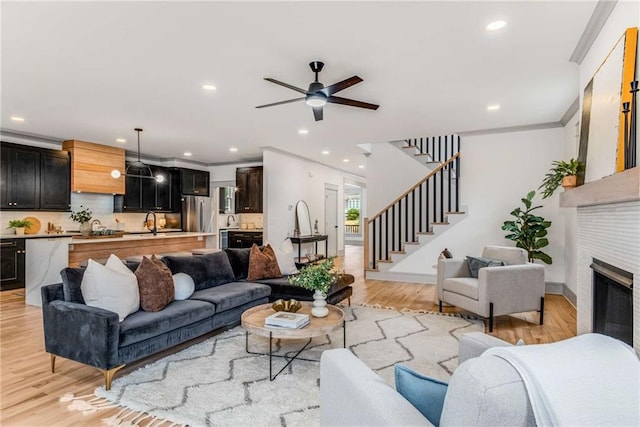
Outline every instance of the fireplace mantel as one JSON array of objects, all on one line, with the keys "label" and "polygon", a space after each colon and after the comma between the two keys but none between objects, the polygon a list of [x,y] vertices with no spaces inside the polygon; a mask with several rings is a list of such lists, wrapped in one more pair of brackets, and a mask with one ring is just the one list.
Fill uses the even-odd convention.
[{"label": "fireplace mantel", "polygon": [[603,178],[597,181],[591,182],[564,192],[560,196],[560,207],[576,207],[609,204],[640,200],[640,167],[637,167]]}]

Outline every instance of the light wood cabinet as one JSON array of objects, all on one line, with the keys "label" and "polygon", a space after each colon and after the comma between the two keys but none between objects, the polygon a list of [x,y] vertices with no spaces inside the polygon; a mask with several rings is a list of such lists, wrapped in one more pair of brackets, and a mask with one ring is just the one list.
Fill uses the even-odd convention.
[{"label": "light wood cabinet", "polygon": [[124,176],[114,179],[111,175],[111,170],[118,169],[123,175],[125,170],[125,150],[121,148],[106,146],[78,140],[63,141],[63,150],[71,152],[71,190],[75,192],[102,193],[125,194],[125,181]]}]

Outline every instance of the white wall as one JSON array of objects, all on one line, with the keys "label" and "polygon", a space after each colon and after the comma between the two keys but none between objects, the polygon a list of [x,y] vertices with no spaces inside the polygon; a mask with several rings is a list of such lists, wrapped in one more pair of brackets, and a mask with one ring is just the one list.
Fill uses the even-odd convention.
[{"label": "white wall", "polygon": [[[435,274],[434,267],[439,253],[446,247],[457,257],[480,254],[485,245],[499,245],[514,246],[514,242],[504,239],[505,233],[501,228],[503,221],[511,219],[510,212],[515,208],[522,205],[520,200],[531,190],[537,190],[552,161],[564,157],[564,128],[548,129],[467,137],[463,137],[461,143],[461,178],[460,182],[461,204],[467,211],[467,218],[392,268],[391,271],[418,274]],[[545,206],[536,212],[553,222],[549,232],[550,245],[544,249],[553,259],[553,265],[546,267],[546,282],[564,282],[564,226],[557,195],[542,202],[537,194],[534,201]],[[395,167],[396,159],[407,158],[402,152],[391,160],[390,153],[386,153],[387,169],[375,169],[375,179],[371,169],[368,174],[370,194],[375,193],[377,198],[384,198],[389,202],[399,195],[373,185],[373,181],[392,174],[401,175]]]},{"label": "white wall", "polygon": [[[343,183],[345,179],[362,179],[357,177],[326,166],[278,151],[266,149],[263,154],[264,178],[264,217],[265,241],[277,243],[282,241],[293,231],[295,224],[295,205],[298,200],[304,200],[308,206],[312,224],[318,218],[320,232],[324,234],[324,202],[325,184],[332,184],[338,187],[339,212],[343,212],[341,202],[344,198]],[[344,233],[338,232],[338,250],[341,254],[344,249]],[[338,215],[338,226],[341,231],[344,226],[344,215]]]},{"label": "white wall", "polygon": [[429,169],[411,157],[404,154],[398,148],[386,142],[371,144],[371,154],[367,160],[367,187],[369,191],[367,195],[367,217],[371,218],[429,173]]},{"label": "white wall", "polygon": [[[579,67],[579,85],[578,89],[580,100],[580,111],[565,125],[565,143],[564,160],[573,157],[577,157],[578,149],[575,127],[581,119],[581,115],[584,89],[611,50],[627,28],[640,26],[640,4],[636,1],[619,1]],[[568,288],[576,295],[578,287],[577,266],[577,208],[562,208],[565,222],[565,282]],[[637,130],[637,139],[640,138],[640,126]],[[589,141],[589,145],[599,143],[596,141]],[[640,164],[640,149],[638,155],[638,164]],[[640,57],[640,43],[637,56]]]}]

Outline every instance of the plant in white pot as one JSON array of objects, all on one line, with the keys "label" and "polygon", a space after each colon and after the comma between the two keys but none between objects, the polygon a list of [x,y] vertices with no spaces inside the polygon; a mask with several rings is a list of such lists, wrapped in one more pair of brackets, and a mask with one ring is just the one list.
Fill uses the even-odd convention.
[{"label": "plant in white pot", "polygon": [[[91,233],[91,225],[89,222],[92,217],[92,211],[89,209],[82,209],[76,212],[72,211],[69,217],[75,222],[79,222],[80,224],[79,230],[83,236],[89,236]],[[79,208],[84,208],[81,204]]]},{"label": "plant in white pot", "polygon": [[24,220],[17,219],[13,220],[9,220],[9,226],[6,228],[11,228],[15,229],[16,236],[17,235],[24,235],[25,233],[25,228],[32,226],[32,222],[28,220]]},{"label": "plant in white pot", "polygon": [[323,317],[327,316],[329,311],[326,307],[326,294],[330,287],[337,280],[337,275],[331,271],[334,265],[334,259],[330,258],[322,262],[314,264],[310,264],[302,268],[298,274],[289,277],[289,283],[302,287],[306,289],[315,291],[312,312],[313,317]]}]

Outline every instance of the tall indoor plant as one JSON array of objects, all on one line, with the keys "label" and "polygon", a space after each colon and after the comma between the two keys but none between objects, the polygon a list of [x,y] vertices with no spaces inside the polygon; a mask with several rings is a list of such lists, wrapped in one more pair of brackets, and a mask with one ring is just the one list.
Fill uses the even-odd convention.
[{"label": "tall indoor plant", "polygon": [[565,188],[572,188],[576,186],[577,182],[577,175],[581,167],[580,163],[577,159],[573,158],[568,161],[570,162],[560,161],[553,161],[551,169],[548,172],[539,188],[542,192],[543,199],[552,196],[556,189],[561,185]]},{"label": "tall indoor plant", "polygon": [[546,253],[540,250],[548,245],[547,230],[551,225],[552,221],[546,221],[543,217],[532,214],[531,212],[542,207],[541,205],[532,207],[532,200],[535,195],[535,191],[530,191],[525,198],[521,199],[525,209],[518,207],[510,213],[515,219],[511,221],[505,221],[501,229],[510,233],[504,237],[515,242],[517,247],[527,250],[529,262],[533,262],[536,258],[547,264],[552,264],[552,258]]},{"label": "tall indoor plant", "polygon": [[293,275],[289,277],[289,283],[314,291],[314,300],[313,304],[312,315],[316,317],[323,317],[327,316],[329,311],[326,307],[326,294],[329,289],[336,279],[336,274],[331,271],[334,265],[334,258],[328,258],[330,259],[303,267],[297,275]]}]

